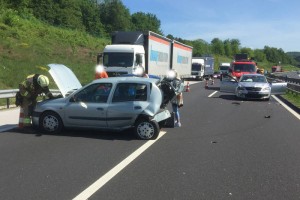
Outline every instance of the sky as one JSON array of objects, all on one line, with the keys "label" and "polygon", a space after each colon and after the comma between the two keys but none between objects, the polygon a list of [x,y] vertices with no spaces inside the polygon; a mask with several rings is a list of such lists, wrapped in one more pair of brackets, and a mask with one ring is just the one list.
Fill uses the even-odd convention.
[{"label": "sky", "polygon": [[253,49],[262,49],[266,46],[280,48],[285,52],[296,51],[300,52],[300,0],[122,0],[125,7],[129,9],[130,14],[141,12],[154,14],[161,21],[161,29],[164,35],[170,34],[176,37],[188,40],[202,39],[209,43],[215,38],[219,38],[223,41],[227,39],[237,39],[241,42],[241,47],[245,47]]}]

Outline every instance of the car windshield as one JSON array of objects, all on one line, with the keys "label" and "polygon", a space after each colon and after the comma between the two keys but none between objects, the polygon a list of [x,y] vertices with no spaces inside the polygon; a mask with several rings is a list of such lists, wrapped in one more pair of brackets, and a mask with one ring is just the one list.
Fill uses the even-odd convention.
[{"label": "car windshield", "polygon": [[234,64],[233,67],[234,71],[239,72],[253,72],[257,71],[255,69],[255,65],[253,64]]},{"label": "car windshield", "polygon": [[134,58],[134,54],[132,53],[108,52],[109,53],[104,53],[103,64],[104,66],[109,67],[117,67],[115,66],[124,67],[132,67],[133,65]]},{"label": "car windshield", "polygon": [[263,83],[267,83],[266,77],[262,76],[243,76],[240,81],[241,82],[252,82]]}]

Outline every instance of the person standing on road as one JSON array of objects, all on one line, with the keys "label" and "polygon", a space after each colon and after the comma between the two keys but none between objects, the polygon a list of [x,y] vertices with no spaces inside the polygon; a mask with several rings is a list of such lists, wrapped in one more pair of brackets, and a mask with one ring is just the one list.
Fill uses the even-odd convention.
[{"label": "person standing on road", "polygon": [[173,81],[171,83],[172,85],[175,89],[176,93],[176,97],[172,99],[171,103],[174,114],[175,121],[174,124],[175,127],[181,127],[181,122],[180,117],[179,108],[183,106],[183,97],[182,92],[184,88],[184,84],[176,70],[171,70],[169,73],[168,78]]},{"label": "person standing on road", "polygon": [[32,117],[34,107],[36,106],[38,94],[39,95],[43,93],[49,98],[54,98],[48,87],[49,83],[49,81],[48,77],[43,75],[37,74],[33,74],[28,76],[27,77],[24,81],[19,84],[19,91],[17,95],[19,96],[20,101],[19,103],[24,113],[24,118],[23,123],[24,127],[29,126],[31,126],[31,115]]}]

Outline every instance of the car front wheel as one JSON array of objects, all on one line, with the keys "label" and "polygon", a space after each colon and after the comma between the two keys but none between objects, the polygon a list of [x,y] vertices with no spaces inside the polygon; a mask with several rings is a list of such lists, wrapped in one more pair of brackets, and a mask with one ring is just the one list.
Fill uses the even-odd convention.
[{"label": "car front wheel", "polygon": [[59,115],[53,112],[44,112],[40,118],[39,126],[42,131],[46,133],[48,133],[55,134],[60,132],[63,126],[62,120],[61,119]]},{"label": "car front wheel", "polygon": [[157,122],[155,121],[150,121],[146,119],[140,119],[136,122],[135,126],[135,130],[134,132],[136,136],[138,139],[147,140],[153,140],[157,138],[159,134],[159,126]]}]

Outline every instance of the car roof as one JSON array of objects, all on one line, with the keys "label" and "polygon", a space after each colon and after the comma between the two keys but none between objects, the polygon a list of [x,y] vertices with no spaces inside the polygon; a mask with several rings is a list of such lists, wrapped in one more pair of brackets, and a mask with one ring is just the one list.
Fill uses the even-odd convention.
[{"label": "car roof", "polygon": [[108,77],[110,78],[97,79],[92,82],[95,83],[101,83],[108,82],[112,83],[129,82],[148,82],[156,84],[159,80],[160,79],[152,78],[136,77]]},{"label": "car roof", "polygon": [[248,77],[255,76],[263,76],[264,78],[264,75],[257,73],[255,74],[244,74],[241,76],[250,76]]},{"label": "car roof", "polygon": [[256,63],[252,61],[236,61],[232,63],[235,64],[254,64],[255,66]]}]

